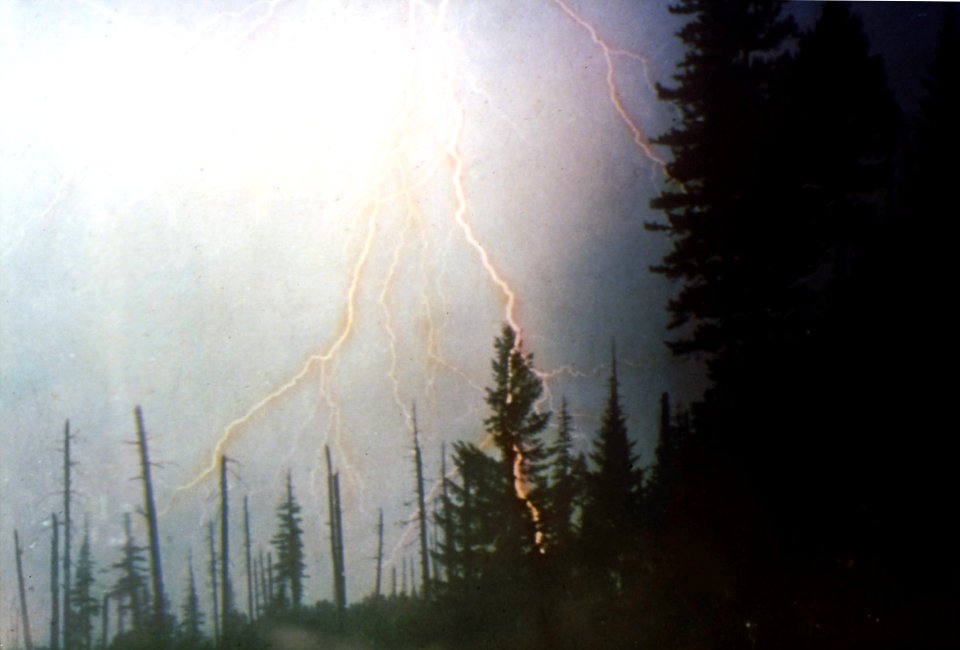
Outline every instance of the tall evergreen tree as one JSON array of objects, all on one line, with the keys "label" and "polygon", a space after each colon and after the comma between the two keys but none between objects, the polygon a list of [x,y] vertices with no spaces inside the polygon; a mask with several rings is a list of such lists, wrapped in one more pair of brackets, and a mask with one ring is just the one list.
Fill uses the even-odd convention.
[{"label": "tall evergreen tree", "polygon": [[188,557],[188,579],[187,592],[183,603],[180,627],[180,640],[183,646],[193,648],[198,646],[202,638],[201,630],[204,620],[199,604],[199,598],[197,593],[191,553]]},{"label": "tall evergreen tree", "polygon": [[277,553],[277,598],[280,603],[288,604],[297,609],[301,606],[306,565],[304,557],[301,521],[301,507],[294,497],[291,473],[287,473],[285,498],[277,508],[278,524],[277,532],[271,542]]},{"label": "tall evergreen tree", "polygon": [[71,637],[76,647],[82,650],[91,650],[93,646],[93,624],[96,616],[99,612],[100,602],[93,592],[95,582],[94,575],[94,567],[90,549],[89,531],[85,525],[83,539],[78,555],[75,578],[72,586],[71,603],[73,610],[70,620],[72,628]]},{"label": "tall evergreen tree", "polygon": [[[726,361],[737,358],[742,341],[756,340],[758,333],[778,327],[773,319],[794,304],[795,298],[784,286],[784,279],[771,270],[783,268],[784,250],[772,238],[786,241],[771,208],[762,201],[771,173],[769,156],[779,124],[771,110],[770,94],[779,62],[776,54],[795,27],[792,21],[781,17],[782,2],[762,0],[683,0],[670,8],[670,12],[691,18],[677,34],[687,48],[673,87],[658,86],[659,97],[676,105],[682,117],[679,125],[655,141],[670,148],[674,158],[666,167],[672,182],[650,205],[665,212],[668,225],[648,224],[652,229],[669,231],[674,247],[654,270],[673,280],[684,280],[678,295],[670,301],[671,328],[681,332],[669,345],[677,353],[706,353],[712,377],[724,373]],[[765,304],[756,304],[760,295]]]},{"label": "tall evergreen tree", "polygon": [[615,353],[611,351],[611,365],[606,406],[590,457],[595,468],[589,479],[589,489],[583,516],[584,548],[588,555],[587,564],[599,568],[603,575],[615,588],[622,588],[629,577],[631,560],[638,552],[636,535],[641,511],[643,472],[637,465],[639,458],[633,450],[635,444],[629,438],[624,412],[620,404],[619,385]]},{"label": "tall evergreen tree", "polygon": [[541,435],[549,422],[550,413],[537,411],[537,404],[543,393],[543,383],[534,371],[532,354],[524,354],[516,332],[507,324],[495,342],[495,357],[492,363],[494,385],[486,390],[486,400],[491,412],[485,421],[486,431],[491,435],[500,455],[500,469],[503,479],[504,501],[508,506],[504,513],[502,542],[498,548],[507,562],[513,562],[532,552],[541,542],[538,518],[539,507],[535,502],[543,496],[535,492],[541,484],[545,451]]},{"label": "tall evergreen tree", "polygon": [[504,496],[503,474],[497,462],[473,444],[456,441],[454,447],[453,462],[461,483],[452,480],[448,482],[450,504],[448,518],[441,521],[451,537],[445,561],[451,586],[456,590],[469,592],[480,588],[480,583],[490,577],[490,570],[493,565],[492,552],[502,531],[502,513],[509,509],[515,496]]},{"label": "tall evergreen tree", "polygon": [[112,592],[117,600],[121,627],[126,614],[130,615],[134,632],[139,632],[145,622],[147,604],[143,595],[147,582],[145,549],[134,542],[131,529],[131,519],[128,512],[124,516],[124,544],[121,550],[121,559],[110,567],[121,574],[114,584]]},{"label": "tall evergreen tree", "polygon": [[584,461],[582,455],[575,455],[573,448],[573,419],[569,412],[566,397],[561,400],[561,407],[558,417],[557,437],[555,443],[548,448],[550,473],[544,520],[548,550],[551,555],[562,554],[573,545],[576,522],[576,510],[580,504],[585,473],[583,469]]}]

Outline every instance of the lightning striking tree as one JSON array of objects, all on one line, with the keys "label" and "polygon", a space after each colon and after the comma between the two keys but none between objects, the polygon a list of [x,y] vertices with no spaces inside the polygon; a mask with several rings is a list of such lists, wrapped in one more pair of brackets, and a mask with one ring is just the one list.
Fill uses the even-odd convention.
[{"label": "lightning striking tree", "polygon": [[534,552],[539,543],[539,534],[536,509],[532,502],[541,496],[535,492],[541,482],[542,464],[545,454],[541,434],[549,423],[550,412],[537,412],[536,406],[543,393],[543,383],[533,370],[533,356],[522,352],[516,331],[506,324],[495,342],[495,357],[492,363],[494,385],[486,390],[486,401],[491,413],[485,420],[486,431],[491,435],[500,453],[500,463],[505,503],[509,505],[504,523],[503,543],[499,547],[510,563]]}]

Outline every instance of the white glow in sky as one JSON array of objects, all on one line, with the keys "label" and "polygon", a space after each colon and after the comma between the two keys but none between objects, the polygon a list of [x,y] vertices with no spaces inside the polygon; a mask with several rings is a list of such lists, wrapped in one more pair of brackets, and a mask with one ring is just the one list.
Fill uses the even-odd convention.
[{"label": "white glow in sky", "polygon": [[[666,286],[647,271],[666,244],[641,228],[663,175],[641,150],[609,100],[604,55],[586,32],[550,0],[467,2],[290,2],[248,3],[2,3],[0,11],[0,427],[5,444],[0,466],[0,593],[4,644],[12,641],[18,608],[12,570],[12,528],[25,540],[35,641],[47,637],[49,514],[60,511],[60,432],[67,417],[76,429],[76,523],[89,519],[98,567],[116,562],[124,517],[141,503],[132,439],[134,404],[142,404],[153,449],[166,578],[174,608],[179,608],[187,550],[203,557],[205,522],[216,516],[215,485],[209,479],[173,496],[207,466],[217,442],[230,430],[226,452],[235,462],[233,510],[250,494],[255,545],[267,548],[286,471],[304,508],[308,567],[307,602],[331,597],[321,450],[328,443],[342,472],[349,598],[356,601],[371,590],[377,509],[385,508],[388,546],[400,560],[413,491],[407,408],[416,399],[428,478],[438,478],[440,441],[481,440],[493,339],[506,317],[504,296],[455,217],[458,210],[518,298],[515,315],[541,370],[552,371],[551,400],[568,395],[584,447],[599,421],[610,339],[616,337],[630,427],[649,461],[659,393],[682,381],[662,346]],[[612,45],[648,55],[653,78],[668,80],[675,24],[662,3],[625,2],[571,2]],[[670,108],[656,103],[639,60],[621,55],[615,75],[626,111],[651,134],[667,129]],[[245,603],[239,554],[233,560],[238,603]],[[100,574],[101,588],[116,578]]]}]

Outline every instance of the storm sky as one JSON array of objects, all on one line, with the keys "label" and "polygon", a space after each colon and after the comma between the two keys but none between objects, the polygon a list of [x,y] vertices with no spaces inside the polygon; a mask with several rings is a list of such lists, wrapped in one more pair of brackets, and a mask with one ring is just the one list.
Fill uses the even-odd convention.
[{"label": "storm sky", "polygon": [[[703,383],[698,365],[672,359],[663,344],[669,283],[647,270],[662,257],[669,242],[643,229],[650,201],[666,181],[658,163],[636,142],[669,129],[674,109],[656,100],[653,83],[668,83],[681,51],[666,0],[570,1],[571,14],[553,0],[418,1],[77,2],[0,2],[0,433],[5,444],[0,460],[0,645],[13,643],[17,612],[12,529],[23,539],[34,640],[47,639],[50,514],[61,513],[61,435],[67,417],[74,431],[76,547],[87,520],[98,568],[118,561],[124,513],[143,507],[133,437],[133,407],[142,405],[151,442],[165,573],[174,612],[180,609],[188,550],[205,567],[205,525],[218,514],[214,479],[206,474],[218,448],[231,458],[234,587],[241,610],[246,605],[239,521],[242,495],[250,495],[255,548],[268,548],[287,471],[304,511],[308,603],[331,597],[322,452],[329,444],[342,475],[348,595],[354,602],[373,590],[376,510],[384,508],[389,559],[412,557],[413,471],[409,409],[415,400],[428,477],[438,479],[441,440],[481,442],[494,339],[505,321],[515,321],[549,388],[542,408],[555,409],[564,394],[572,405],[580,449],[587,449],[602,412],[611,343],[616,340],[623,400],[642,465],[651,462],[659,395],[664,389],[689,399]],[[100,573],[99,588],[112,586],[116,575]],[[144,523],[137,517],[136,538],[145,544]]]},{"label": "storm sky", "polygon": [[[0,4],[0,230],[2,234],[0,352],[2,530],[4,642],[11,642],[17,610],[11,529],[24,539],[35,640],[46,638],[50,513],[60,513],[61,439],[65,418],[74,428],[76,545],[84,519],[89,522],[95,561],[101,569],[118,560],[123,514],[142,506],[133,436],[133,406],[142,405],[151,442],[166,578],[175,610],[180,605],[188,548],[204,567],[206,522],[218,514],[212,477],[178,492],[208,468],[219,440],[232,460],[233,521],[239,523],[242,494],[250,495],[255,545],[267,549],[287,470],[303,509],[308,568],[306,602],[331,597],[322,452],[328,443],[342,476],[349,598],[356,601],[372,590],[378,507],[387,513],[386,547],[395,561],[414,554],[403,523],[414,511],[409,406],[415,401],[429,479],[437,480],[441,441],[482,441],[493,338],[511,317],[522,328],[524,345],[549,379],[548,409],[567,395],[584,450],[602,409],[611,342],[615,338],[628,423],[645,461],[650,462],[659,393],[684,384],[696,368],[676,365],[663,348],[667,283],[646,269],[663,254],[667,242],[642,230],[663,173],[635,142],[628,119],[646,135],[666,130],[672,109],[656,101],[650,82],[668,79],[677,52],[676,21],[661,2],[570,3],[611,47],[621,116],[607,86],[607,59],[587,28],[552,2],[401,2],[117,3]],[[232,558],[238,603],[245,603],[240,552]],[[107,588],[117,577],[104,572],[98,585]]]}]

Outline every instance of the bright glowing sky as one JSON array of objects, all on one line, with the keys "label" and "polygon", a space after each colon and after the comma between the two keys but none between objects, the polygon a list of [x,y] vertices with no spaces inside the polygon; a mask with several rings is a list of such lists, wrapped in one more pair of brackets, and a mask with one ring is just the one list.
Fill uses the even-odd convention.
[{"label": "bright glowing sky", "polygon": [[[493,339],[507,316],[505,298],[458,219],[458,213],[517,297],[515,315],[540,369],[553,372],[550,407],[566,393],[583,437],[595,431],[602,405],[610,339],[616,337],[629,425],[649,462],[660,391],[684,384],[695,369],[675,366],[662,347],[666,283],[646,271],[666,245],[641,227],[663,175],[636,145],[608,93],[604,52],[551,0],[463,2],[290,2],[0,3],[0,431],[3,435],[0,570],[4,643],[11,643],[17,610],[11,529],[16,526],[25,542],[35,640],[47,639],[49,514],[60,511],[60,438],[65,417],[76,427],[76,522],[89,518],[98,566],[116,562],[124,514],[141,504],[134,447],[132,407],[142,404],[152,441],[166,578],[174,606],[179,609],[187,548],[203,559],[205,522],[217,512],[213,481],[175,494],[205,468],[225,431],[232,431],[226,453],[236,460],[232,511],[238,523],[242,494],[250,494],[256,543],[267,545],[287,469],[306,514],[308,601],[331,597],[320,454],[328,442],[342,471],[349,597],[355,601],[372,589],[377,508],[387,512],[387,549],[413,556],[402,536],[413,498],[407,406],[416,399],[428,477],[438,477],[440,440],[480,440]],[[667,81],[678,50],[665,2],[571,2],[612,46],[647,56],[650,79]],[[623,107],[640,128],[654,134],[667,128],[671,109],[656,102],[640,61],[624,54],[613,57]],[[239,604],[245,604],[242,556],[232,557]],[[300,376],[278,399],[256,410],[263,398]]]}]

